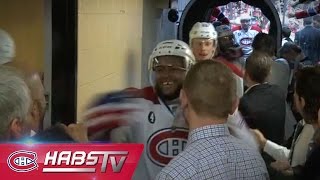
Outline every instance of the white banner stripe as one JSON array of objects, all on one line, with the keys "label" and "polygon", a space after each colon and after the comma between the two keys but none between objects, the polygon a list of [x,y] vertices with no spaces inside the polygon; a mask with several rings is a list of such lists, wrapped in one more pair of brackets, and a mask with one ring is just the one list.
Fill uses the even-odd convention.
[{"label": "white banner stripe", "polygon": [[75,172],[73,173],[84,172],[94,172],[97,170],[94,168],[43,168],[43,171],[41,172],[66,172],[70,173]]},{"label": "white banner stripe", "polygon": [[94,107],[85,112],[83,115],[85,117],[91,114],[96,113],[102,111],[102,112],[106,111],[123,110],[137,110],[142,109],[136,104],[138,103],[107,103],[109,104],[105,104]]}]

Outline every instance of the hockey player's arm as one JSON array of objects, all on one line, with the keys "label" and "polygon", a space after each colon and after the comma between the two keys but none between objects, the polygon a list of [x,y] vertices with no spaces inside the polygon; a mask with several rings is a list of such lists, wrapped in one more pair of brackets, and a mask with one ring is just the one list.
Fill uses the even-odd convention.
[{"label": "hockey player's arm", "polygon": [[222,24],[229,25],[230,23],[229,19],[224,15],[218,7],[214,7],[212,11],[212,16],[217,18]]},{"label": "hockey player's arm", "polygon": [[240,113],[237,109],[232,116],[230,114],[227,120],[228,127],[232,135],[240,139],[248,145],[257,150],[259,150],[259,146],[256,140],[255,136],[248,127],[246,123],[242,118]]},{"label": "hockey player's arm", "polygon": [[[297,19],[300,19],[308,17],[313,16],[320,13],[320,4],[314,7],[311,7],[306,10],[302,11],[299,11],[293,14],[293,16]],[[292,15],[289,15],[290,18]]]},{"label": "hockey player's arm", "polygon": [[109,140],[117,142],[128,142],[129,140],[130,129],[129,127],[131,114],[139,109],[137,108],[136,103],[129,102],[130,99],[134,98],[134,94],[123,91],[114,92],[105,94],[96,99],[96,100],[90,107],[85,114],[84,122],[85,122],[88,128],[88,134],[91,140],[96,140],[105,137]]},{"label": "hockey player's arm", "polygon": [[129,126],[122,126],[111,130],[110,134],[110,138],[111,142],[116,143],[127,143],[132,142],[131,137],[131,127]]}]

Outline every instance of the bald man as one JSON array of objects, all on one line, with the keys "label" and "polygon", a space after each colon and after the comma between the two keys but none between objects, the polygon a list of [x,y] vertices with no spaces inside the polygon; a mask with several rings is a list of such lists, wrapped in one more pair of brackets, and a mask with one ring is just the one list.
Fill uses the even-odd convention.
[{"label": "bald man", "polygon": [[35,133],[39,132],[40,129],[41,131],[41,125],[42,125],[45,113],[46,105],[46,100],[44,94],[45,94],[45,90],[40,76],[38,73],[32,73],[27,75],[26,80],[27,83],[30,90],[32,100],[31,111],[30,127],[32,131],[32,135]]}]

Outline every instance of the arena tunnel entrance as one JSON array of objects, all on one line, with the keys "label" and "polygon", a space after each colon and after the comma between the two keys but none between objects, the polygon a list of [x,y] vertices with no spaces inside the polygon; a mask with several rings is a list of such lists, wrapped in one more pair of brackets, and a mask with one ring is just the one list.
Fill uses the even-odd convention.
[{"label": "arena tunnel entrance", "polygon": [[[241,1],[241,0],[192,0],[187,4],[182,14],[178,28],[178,39],[182,40],[189,43],[189,32],[194,24],[197,22],[208,22],[210,18],[213,7],[223,6],[233,2],[233,3]],[[277,51],[281,46],[281,41],[282,37],[281,32],[281,22],[278,13],[271,0],[242,0],[244,3],[249,5],[260,9],[264,16],[268,18],[270,22],[269,34],[275,38],[277,42]]]}]

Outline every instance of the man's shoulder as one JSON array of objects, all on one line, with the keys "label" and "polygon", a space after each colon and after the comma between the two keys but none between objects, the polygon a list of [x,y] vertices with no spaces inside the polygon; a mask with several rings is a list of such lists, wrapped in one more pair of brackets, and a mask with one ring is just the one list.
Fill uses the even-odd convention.
[{"label": "man's shoulder", "polygon": [[287,60],[283,58],[279,58],[275,60],[274,60],[271,65],[271,72],[273,68],[273,70],[275,70],[279,68],[282,68],[280,69],[279,70],[279,71],[288,73],[288,77],[289,76],[289,72],[287,72],[291,69],[290,68],[289,64]]},{"label": "man's shoulder", "polygon": [[279,85],[275,84],[273,84],[267,83],[267,88],[271,91],[272,91],[276,93],[283,94],[283,93]]},{"label": "man's shoulder", "polygon": [[299,31],[296,33],[300,32],[300,34],[307,35],[315,36],[313,35],[315,34],[309,34],[312,33],[316,33],[317,34],[318,33],[318,29],[315,28],[311,26],[306,26],[305,28],[300,31]]},{"label": "man's shoulder", "polygon": [[257,86],[252,87],[247,93],[245,93],[241,99],[244,101],[249,101],[251,102],[247,104],[251,104],[253,102],[261,103],[261,99],[259,99],[259,97],[263,97],[267,95],[268,97],[272,96],[273,97],[276,95],[282,97],[280,98],[284,97],[283,93],[280,87],[277,85],[272,84],[268,83],[264,83]]},{"label": "man's shoulder", "polygon": [[244,142],[236,137],[232,137],[231,139],[230,137],[230,143],[228,143],[225,151],[228,163],[230,163],[236,165],[239,169],[240,170],[251,170],[255,168],[257,173],[261,173],[266,172],[265,164],[264,161],[261,156],[260,152],[253,148],[253,147],[249,146]]},{"label": "man's shoulder", "polygon": [[248,31],[253,34],[258,34],[260,32],[255,29],[249,29]]},{"label": "man's shoulder", "polygon": [[242,32],[242,30],[241,29],[233,31],[233,34],[236,35],[236,36],[241,34]]},{"label": "man's shoulder", "polygon": [[261,88],[259,88],[263,91],[264,91],[263,95],[269,95],[273,97],[278,97],[271,100],[273,101],[276,100],[274,101],[280,100],[282,101],[285,96],[280,86],[276,84],[268,83],[263,83],[265,84],[261,84]]},{"label": "man's shoulder", "polygon": [[158,179],[186,179],[190,178],[195,174],[196,174],[199,161],[196,155],[192,153],[191,155],[190,153],[190,149],[185,149],[184,151],[177,156],[172,160],[171,160],[169,164],[162,169],[157,178]]}]

